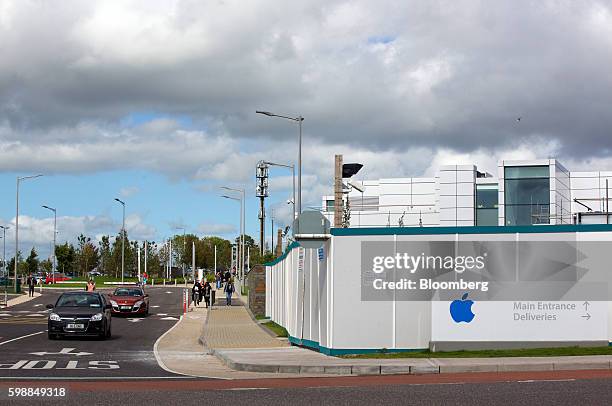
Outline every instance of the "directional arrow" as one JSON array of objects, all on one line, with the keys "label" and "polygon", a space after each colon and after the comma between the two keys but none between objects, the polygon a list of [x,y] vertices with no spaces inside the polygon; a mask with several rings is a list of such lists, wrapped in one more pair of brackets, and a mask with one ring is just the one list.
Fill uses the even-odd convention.
[{"label": "directional arrow", "polygon": [[585,307],[585,311],[588,311],[588,306],[591,304],[587,301],[586,300],[583,304]]},{"label": "directional arrow", "polygon": [[61,348],[63,349],[59,352],[53,353],[55,352],[34,352],[29,354],[41,356],[50,355],[72,355],[76,356],[93,355],[93,353],[85,352],[71,352],[76,349],[74,348]]},{"label": "directional arrow", "polygon": [[585,315],[580,316],[583,318],[586,318],[588,321],[591,317],[591,316],[587,311],[587,314]]}]

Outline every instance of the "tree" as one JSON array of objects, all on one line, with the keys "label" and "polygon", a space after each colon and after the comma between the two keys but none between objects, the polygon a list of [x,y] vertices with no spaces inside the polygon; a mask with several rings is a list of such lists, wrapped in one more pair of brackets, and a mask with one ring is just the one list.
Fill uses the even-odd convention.
[{"label": "tree", "polygon": [[114,265],[113,260],[112,252],[110,242],[110,236],[106,235],[101,238],[99,243],[99,247],[98,252],[99,252],[100,264],[99,268],[101,273],[105,275],[109,275],[111,271],[115,269]]},{"label": "tree", "polygon": [[31,252],[27,259],[26,260],[26,273],[31,274],[37,273],[38,272],[39,262],[37,253],[34,247],[32,247]]},{"label": "tree", "polygon": [[55,253],[57,261],[58,272],[69,273],[73,273],[75,268],[76,251],[73,245],[66,242],[62,245],[58,245],[55,249]]},{"label": "tree", "polygon": [[40,262],[40,269],[41,267],[44,272],[52,272],[53,264],[51,260],[50,259],[46,259]]},{"label": "tree", "polygon": [[78,247],[76,251],[77,272],[78,272],[83,276],[85,276],[99,264],[99,259],[98,248],[91,242],[91,238],[84,236],[82,233],[77,239],[78,243]]}]

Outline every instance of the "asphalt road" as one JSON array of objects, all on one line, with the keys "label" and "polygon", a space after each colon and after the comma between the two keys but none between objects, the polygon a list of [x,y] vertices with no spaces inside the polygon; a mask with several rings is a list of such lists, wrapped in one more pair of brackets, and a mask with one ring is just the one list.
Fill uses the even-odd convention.
[{"label": "asphalt road", "polygon": [[[49,340],[46,333],[47,313],[46,304],[55,302],[61,292],[56,290],[47,290],[40,298],[12,307],[6,311],[0,310],[0,379],[15,378],[34,378],[49,377],[55,379],[66,377],[109,378],[114,379],[122,377],[161,377],[176,376],[160,368],[154,356],[153,348],[156,340],[176,323],[180,317],[182,300],[181,289],[160,287],[153,287],[146,289],[150,296],[150,315],[146,317],[112,317],[112,338],[105,340],[93,338],[66,338],[58,340]],[[32,354],[39,352],[45,354]]]},{"label": "asphalt road", "polygon": [[[290,387],[286,388],[248,387],[221,389],[202,389],[196,381],[190,387],[178,385],[170,390],[164,385],[151,385],[147,387],[100,387],[100,382],[82,383],[76,387],[68,387],[65,396],[60,398],[43,400],[31,397],[21,400],[10,399],[11,404],[35,404],[60,403],[64,405],[80,405],[93,402],[102,405],[137,403],[172,405],[213,404],[250,405],[385,405],[573,405],[610,405],[612,401],[612,380],[599,378],[555,381],[524,381],[438,384],[440,383],[392,385],[371,385],[343,387]],[[0,386],[0,402],[7,399],[7,391]],[[185,382],[173,382],[177,384]]]}]

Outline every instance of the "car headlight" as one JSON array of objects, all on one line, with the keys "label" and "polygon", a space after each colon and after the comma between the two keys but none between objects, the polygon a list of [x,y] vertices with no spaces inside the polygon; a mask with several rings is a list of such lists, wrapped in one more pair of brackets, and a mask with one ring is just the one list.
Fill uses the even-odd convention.
[{"label": "car headlight", "polygon": [[114,307],[118,307],[118,305],[116,301],[112,300],[110,300],[111,305]]},{"label": "car headlight", "polygon": [[139,301],[137,301],[134,305],[134,307],[140,307],[143,303],[143,301],[141,300]]},{"label": "car headlight", "polygon": [[102,313],[98,313],[94,315],[90,318],[90,321],[101,321],[103,317],[103,315]]},{"label": "car headlight", "polygon": [[59,315],[54,313],[50,313],[49,316],[49,320],[54,321],[61,321],[61,319]]}]

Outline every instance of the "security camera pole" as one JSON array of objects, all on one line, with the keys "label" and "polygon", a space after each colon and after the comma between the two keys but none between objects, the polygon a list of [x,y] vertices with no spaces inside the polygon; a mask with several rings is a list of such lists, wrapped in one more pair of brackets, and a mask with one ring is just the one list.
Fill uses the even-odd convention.
[{"label": "security camera pole", "polygon": [[53,243],[53,259],[52,278],[52,282],[55,283],[56,265],[56,256],[55,251],[56,247],[57,219],[57,210],[54,208],[44,205],[42,207],[49,210],[53,212],[54,216],[54,222]]},{"label": "security camera pole", "polygon": [[123,285],[124,281],[124,267],[125,261],[124,263],[125,255],[124,257],[125,251],[125,202],[117,198],[114,199],[121,204],[123,208],[123,215],[122,236],[122,260],[121,271],[122,269],[121,276],[121,282]]},{"label": "security camera pole", "polygon": [[18,268],[19,238],[19,192],[20,182],[24,180],[37,178],[43,176],[41,173],[36,175],[27,176],[21,177],[17,177],[16,188],[16,200],[15,237],[15,252],[14,277],[14,287],[16,293],[17,291],[17,274]]}]

